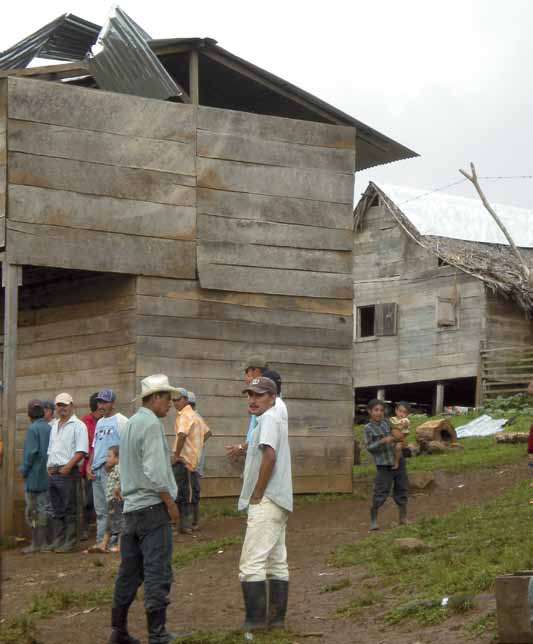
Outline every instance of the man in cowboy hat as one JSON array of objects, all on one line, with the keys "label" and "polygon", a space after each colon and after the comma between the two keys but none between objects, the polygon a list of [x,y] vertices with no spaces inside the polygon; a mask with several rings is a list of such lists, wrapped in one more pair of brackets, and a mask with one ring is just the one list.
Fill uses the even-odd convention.
[{"label": "man in cowboy hat", "polygon": [[121,494],[124,500],[124,528],[121,541],[121,562],[115,585],[112,610],[112,632],[109,642],[117,644],[135,644],[140,641],[129,635],[127,627],[128,610],[144,580],[144,599],[149,635],[149,644],[165,644],[173,641],[176,636],[166,630],[166,612],[172,580],[171,558],[172,552],[172,532],[171,523],[176,523],[178,518],[176,502],[177,489],[171,465],[171,454],[166,439],[161,418],[166,417],[171,406],[171,397],[178,393],[176,388],[170,385],[167,376],[159,374],[146,377],[141,384],[142,406],[129,420],[121,437],[120,460]]},{"label": "man in cowboy hat", "polygon": [[[246,613],[243,629],[249,631],[261,628],[267,624],[271,626],[283,626],[287,608],[289,577],[285,539],[287,519],[293,507],[291,460],[287,425],[275,407],[277,392],[276,384],[270,378],[260,377],[251,381],[242,392],[248,394],[248,409],[251,414],[255,414],[258,420],[247,449],[242,489],[238,504],[238,510],[248,510],[246,534],[241,554],[239,576],[242,587]],[[267,580],[268,578],[269,612],[267,617]]]}]

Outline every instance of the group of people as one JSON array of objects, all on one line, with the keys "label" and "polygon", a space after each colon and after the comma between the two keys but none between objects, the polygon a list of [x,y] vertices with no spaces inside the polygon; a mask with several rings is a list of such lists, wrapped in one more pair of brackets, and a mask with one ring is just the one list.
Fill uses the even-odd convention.
[{"label": "group of people", "polygon": [[[166,613],[172,581],[172,524],[176,524],[180,533],[187,535],[199,528],[200,481],[205,461],[205,444],[211,435],[210,429],[195,408],[196,398],[193,392],[170,384],[167,376],[158,373],[142,380],[138,411],[129,419],[116,411],[117,397],[111,389],[102,389],[89,398],[90,413],[79,420],[74,411],[74,401],[68,393],[61,393],[52,401],[32,400],[28,405],[29,424],[24,447],[24,459],[20,469],[25,481],[27,518],[32,530],[32,543],[24,552],[71,552],[77,548],[78,539],[87,538],[92,507],[96,515],[96,543],[87,552],[120,552],[121,559],[113,598],[110,642],[116,644],[134,644],[140,641],[128,633],[127,614],[140,585],[144,583],[144,599],[150,644],[170,643],[175,636],[166,630]],[[238,509],[247,512],[247,524],[239,568],[245,610],[244,631],[283,625],[287,609],[289,579],[285,534],[293,497],[287,409],[281,397],[281,376],[270,370],[264,356],[250,356],[245,365],[243,394],[247,394],[248,428],[243,443],[226,446],[228,458],[234,461],[245,458]],[[177,411],[174,446],[169,446],[162,422],[173,405]]]}]

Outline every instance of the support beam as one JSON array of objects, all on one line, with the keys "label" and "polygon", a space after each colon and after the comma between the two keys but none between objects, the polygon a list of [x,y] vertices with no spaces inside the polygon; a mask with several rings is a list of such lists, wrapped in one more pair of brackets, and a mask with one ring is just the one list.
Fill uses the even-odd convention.
[{"label": "support beam", "polygon": [[189,58],[189,96],[193,105],[199,105],[199,54],[197,50],[194,49],[190,51]]},{"label": "support beam", "polygon": [[2,470],[1,507],[1,515],[0,534],[9,534],[13,531],[15,476],[16,441],[16,376],[17,354],[18,310],[18,288],[20,284],[22,267],[4,261],[2,274],[5,293],[4,334],[3,374],[2,409],[2,435],[4,446],[4,450]]},{"label": "support beam", "polygon": [[443,412],[444,408],[444,390],[445,386],[444,383],[439,382],[436,384],[435,401],[435,414],[439,414]]}]

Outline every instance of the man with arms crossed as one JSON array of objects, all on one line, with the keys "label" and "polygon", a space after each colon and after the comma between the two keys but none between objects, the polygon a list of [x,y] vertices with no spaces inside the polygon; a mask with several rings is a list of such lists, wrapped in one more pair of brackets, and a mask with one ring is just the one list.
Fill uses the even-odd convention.
[{"label": "man with arms crossed", "polygon": [[167,415],[171,405],[171,397],[178,394],[177,389],[170,385],[167,376],[159,374],[142,379],[141,390],[142,407],[129,419],[120,441],[120,466],[121,492],[124,502],[124,529],[121,539],[121,562],[116,581],[112,609],[112,631],[109,644],[139,644],[139,640],[129,635],[127,627],[128,610],[144,580],[144,599],[149,635],[149,644],[168,644],[177,637],[166,630],[166,613],[172,580],[171,556],[172,552],[172,532],[171,523],[177,523],[178,515],[176,503],[177,489],[171,465],[171,454],[166,440],[162,419]]},{"label": "man with arms crossed", "polygon": [[[291,460],[287,429],[275,407],[277,391],[276,384],[268,378],[260,377],[251,381],[242,392],[248,394],[249,412],[257,417],[257,425],[253,431],[247,451],[242,490],[237,509],[248,511],[247,528],[241,555],[239,577],[241,582],[245,607],[244,631],[251,631],[266,626],[283,626],[287,608],[289,576],[285,540],[287,518],[293,507]],[[269,613],[267,617],[267,579],[269,595]]]}]

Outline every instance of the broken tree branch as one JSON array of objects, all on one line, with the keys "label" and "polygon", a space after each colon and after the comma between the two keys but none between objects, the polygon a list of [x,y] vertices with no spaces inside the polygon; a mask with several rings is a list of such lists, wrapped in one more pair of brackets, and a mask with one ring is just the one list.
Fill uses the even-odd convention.
[{"label": "broken tree branch", "polygon": [[530,270],[522,255],[518,249],[512,237],[507,228],[501,220],[488,201],[480,185],[475,168],[474,164],[470,162],[471,174],[469,174],[464,170],[460,169],[459,172],[473,184],[485,208],[493,218],[500,229],[506,238],[512,251],[519,263],[525,280],[529,282],[530,276]]}]

